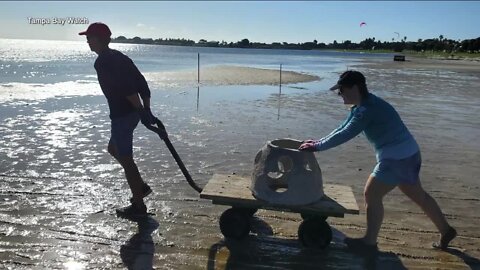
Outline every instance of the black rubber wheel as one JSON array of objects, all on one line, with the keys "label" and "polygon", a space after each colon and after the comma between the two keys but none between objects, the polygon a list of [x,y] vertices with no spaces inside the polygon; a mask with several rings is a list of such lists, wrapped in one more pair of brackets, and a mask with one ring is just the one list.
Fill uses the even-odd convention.
[{"label": "black rubber wheel", "polygon": [[243,209],[231,208],[224,212],[221,216],[219,221],[221,233],[227,238],[230,238],[238,240],[245,238],[249,233],[251,228],[250,224],[250,220],[251,216]]},{"label": "black rubber wheel", "polygon": [[259,210],[255,208],[234,208],[244,212],[246,214],[251,217]]},{"label": "black rubber wheel", "polygon": [[328,223],[324,220],[318,219],[312,218],[314,219],[307,219],[302,222],[299,227],[298,231],[298,235],[299,239],[303,246],[310,248],[316,248],[323,249],[327,247],[330,243],[332,239],[332,231]]},{"label": "black rubber wheel", "polygon": [[303,220],[312,219],[319,219],[324,221],[327,220],[328,216],[324,216],[312,214],[304,213],[300,213],[301,216]]}]

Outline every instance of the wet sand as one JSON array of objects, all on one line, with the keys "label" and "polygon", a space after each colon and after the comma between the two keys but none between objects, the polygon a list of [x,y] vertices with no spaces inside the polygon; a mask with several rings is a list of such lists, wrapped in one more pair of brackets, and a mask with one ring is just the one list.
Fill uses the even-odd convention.
[{"label": "wet sand", "polygon": [[[47,100],[33,105],[1,103],[0,174],[0,268],[23,269],[63,269],[70,265],[88,269],[196,269],[480,269],[480,230],[476,224],[480,219],[480,186],[478,182],[480,153],[479,132],[480,77],[478,73],[437,67],[415,66],[413,59],[406,68],[388,62],[368,61],[356,67],[365,73],[371,91],[393,103],[422,148],[423,165],[421,175],[423,186],[437,201],[459,234],[448,252],[433,250],[430,245],[439,238],[436,230],[422,211],[396,189],[384,198],[385,218],[379,239],[380,256],[368,258],[350,253],[341,242],[344,236],[361,236],[365,229],[365,212],[362,195],[363,186],[375,162],[373,150],[363,135],[337,148],[316,154],[325,182],[352,186],[361,211],[361,215],[327,219],[334,230],[334,239],[327,250],[320,251],[303,249],[296,239],[300,216],[293,214],[259,210],[254,221],[254,233],[242,242],[224,241],[218,226],[218,218],[226,208],[201,199],[187,184],[162,142],[145,128],[139,127],[135,134],[134,149],[139,168],[154,192],[145,200],[153,216],[144,223],[139,224],[116,218],[113,209],[125,204],[130,196],[121,169],[106,153],[109,129],[104,98],[100,96],[87,96]],[[281,100],[281,115],[277,121],[278,97],[274,88],[269,86],[215,86],[202,88],[203,99],[198,112],[195,107],[196,89],[174,92],[154,91],[153,109],[166,124],[173,142],[193,177],[202,187],[214,173],[249,175],[256,152],[268,140],[285,137],[304,139],[322,137],[339,125],[348,112],[335,94],[317,89],[326,89],[339,75],[333,72],[316,84],[301,85],[303,90],[285,88]],[[211,98],[219,92],[229,95],[256,90],[271,92],[263,97],[241,99]]]},{"label": "wet sand", "polygon": [[450,71],[466,73],[473,73],[477,74],[480,73],[480,59],[470,60],[460,60],[438,59],[421,58],[417,57],[413,57],[406,55],[406,61],[389,61],[381,60],[375,61],[369,60],[366,66],[379,69],[422,69],[429,70]]},{"label": "wet sand", "polygon": [[[200,72],[201,82],[202,85],[278,85],[280,81],[280,74],[279,70],[266,69],[240,66],[207,66],[201,68]],[[166,81],[173,82],[177,81],[188,82],[197,82],[198,75],[197,71],[190,71],[162,72],[156,72],[146,73],[145,76],[148,80],[161,83]],[[291,83],[298,83],[319,80],[319,77],[307,74],[284,70],[282,73],[282,83],[286,84]]]}]

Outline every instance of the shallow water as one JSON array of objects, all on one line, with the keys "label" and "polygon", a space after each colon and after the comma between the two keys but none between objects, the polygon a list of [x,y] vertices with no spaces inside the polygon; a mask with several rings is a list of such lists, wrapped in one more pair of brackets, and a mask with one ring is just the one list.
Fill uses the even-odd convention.
[{"label": "shallow water", "polygon": [[[480,189],[475,176],[480,174],[479,168],[474,161],[480,160],[479,129],[479,76],[453,72],[436,75],[436,71],[401,70],[397,71],[373,69],[359,66],[368,78],[371,91],[388,100],[396,107],[421,146],[423,159],[422,184],[435,197],[460,235],[453,243],[454,249],[450,253],[431,250],[427,246],[438,237],[435,228],[415,205],[396,190],[385,198],[386,217],[379,239],[382,254],[375,258],[366,258],[348,252],[342,242],[344,235],[361,236],[365,226],[364,208],[359,216],[328,219],[335,232],[333,242],[326,251],[302,249],[296,238],[300,216],[293,214],[260,210],[253,221],[255,231],[243,242],[224,241],[218,227],[218,218],[227,207],[213,205],[207,200],[199,199],[198,194],[188,186],[162,141],[140,124],[135,133],[134,154],[145,181],[151,185],[154,193],[145,200],[152,217],[141,224],[115,218],[114,209],[127,203],[130,194],[121,169],[105,151],[109,136],[108,110],[104,97],[97,92],[78,95],[49,96],[36,99],[20,96],[0,105],[0,266],[6,269],[134,269],[343,269],[434,269],[441,268],[466,269],[480,267],[480,232],[475,225],[480,217],[475,209],[480,205]],[[351,61],[340,60],[312,74],[320,76],[323,80],[283,86],[279,103],[278,86],[260,85],[202,85],[199,90],[192,85],[168,88],[153,87],[152,109],[166,125],[172,141],[194,179],[203,186],[214,173],[250,175],[255,153],[268,140],[287,137],[300,139],[319,138],[337,126],[348,112],[338,96],[324,90],[336,81],[338,72],[362,60]],[[362,192],[364,182],[375,162],[372,149],[362,135],[348,143],[317,155],[326,182],[352,186],[359,205],[363,205]],[[91,91],[95,82],[90,81],[84,91]]]}]

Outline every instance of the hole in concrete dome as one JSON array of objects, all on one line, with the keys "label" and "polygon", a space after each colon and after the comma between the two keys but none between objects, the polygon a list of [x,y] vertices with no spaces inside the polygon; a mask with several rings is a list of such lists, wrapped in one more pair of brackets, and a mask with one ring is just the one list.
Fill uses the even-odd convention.
[{"label": "hole in concrete dome", "polygon": [[274,180],[276,179],[280,179],[283,175],[283,173],[279,172],[270,172],[267,174],[269,178]]},{"label": "hole in concrete dome", "polygon": [[293,150],[297,150],[298,152],[298,149],[302,143],[301,141],[292,140],[286,139],[277,139],[279,140],[275,140],[271,141],[271,145],[275,147],[283,148]]},{"label": "hole in concrete dome", "polygon": [[282,188],[280,187],[274,190],[274,191],[278,193],[282,193],[287,191],[289,189],[287,188]]},{"label": "hole in concrete dome", "polygon": [[312,171],[311,166],[310,168],[310,163],[307,161],[304,166],[305,170],[310,171]]},{"label": "hole in concrete dome", "polygon": [[286,181],[282,181],[284,180],[277,178],[279,179],[276,179],[272,178],[268,180],[268,184],[269,188],[276,192],[280,193],[284,192],[288,190],[288,185]]},{"label": "hole in concrete dome", "polygon": [[288,173],[292,171],[294,165],[293,162],[292,158],[288,156],[282,156],[278,158],[278,168],[280,172],[284,173]]}]

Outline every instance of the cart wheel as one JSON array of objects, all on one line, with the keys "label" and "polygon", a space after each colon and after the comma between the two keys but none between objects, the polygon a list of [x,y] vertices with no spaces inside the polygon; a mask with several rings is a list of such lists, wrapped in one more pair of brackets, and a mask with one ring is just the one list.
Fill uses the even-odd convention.
[{"label": "cart wheel", "polygon": [[252,216],[259,210],[256,208],[234,208],[244,212],[246,214],[251,217]]},{"label": "cart wheel", "polygon": [[303,220],[312,219],[319,219],[324,221],[327,220],[328,216],[317,215],[313,214],[304,213],[300,213],[301,216]]},{"label": "cart wheel", "polygon": [[246,213],[245,210],[234,208],[230,208],[223,213],[220,218],[219,225],[220,223],[220,229],[223,235],[227,238],[231,238],[239,240],[245,237],[249,234],[250,230],[250,218],[251,216]]},{"label": "cart wheel", "polygon": [[303,246],[311,248],[318,248],[323,249],[327,247],[330,243],[332,239],[332,232],[330,227],[326,221],[324,220],[314,218],[312,219],[307,219],[302,222],[299,227],[298,232],[299,239]]}]

